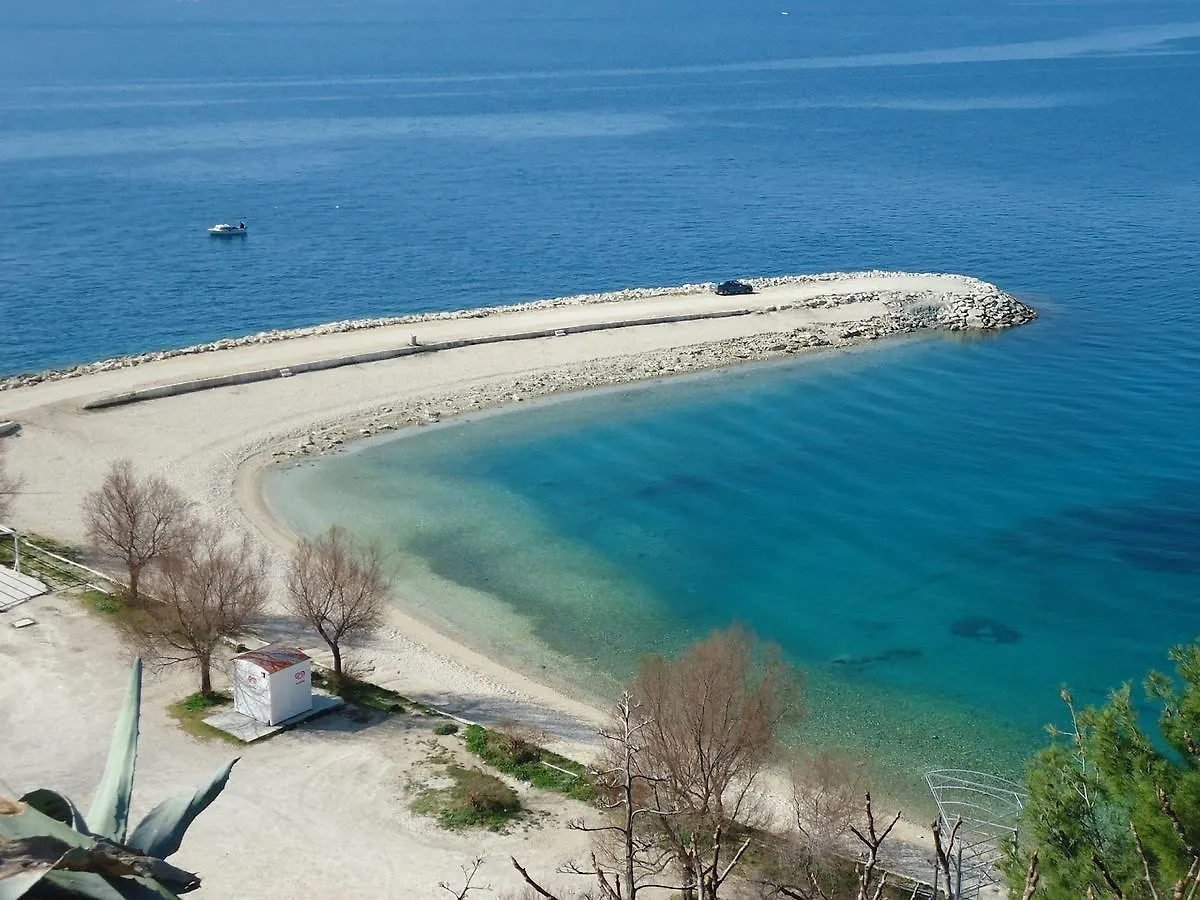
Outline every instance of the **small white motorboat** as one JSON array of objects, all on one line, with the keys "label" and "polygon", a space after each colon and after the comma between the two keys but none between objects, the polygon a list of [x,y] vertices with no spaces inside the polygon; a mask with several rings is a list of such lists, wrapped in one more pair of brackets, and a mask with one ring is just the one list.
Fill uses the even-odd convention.
[{"label": "small white motorboat", "polygon": [[247,225],[241,221],[238,225],[234,225],[226,223],[217,224],[207,229],[210,235],[222,237],[229,236],[245,235],[247,232]]}]

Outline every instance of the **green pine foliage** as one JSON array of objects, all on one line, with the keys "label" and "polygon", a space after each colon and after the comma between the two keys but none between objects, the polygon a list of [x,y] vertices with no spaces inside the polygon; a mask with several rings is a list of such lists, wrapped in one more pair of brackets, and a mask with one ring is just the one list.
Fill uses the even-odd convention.
[{"label": "green pine foliage", "polygon": [[1104,706],[1077,710],[1067,689],[1062,692],[1073,719],[1073,732],[1052,731],[1051,744],[1031,761],[1027,777],[1030,799],[1022,818],[1019,846],[1012,848],[1005,870],[1019,897],[1032,851],[1038,853],[1041,878],[1037,896],[1043,900],[1077,900],[1092,891],[1099,897],[1122,895],[1130,900],[1149,900],[1172,895],[1178,885],[1195,881],[1194,866],[1200,846],[1200,643],[1174,647],[1169,655],[1176,667],[1176,678],[1152,671],[1146,681],[1146,697],[1157,713],[1157,735],[1148,735],[1142,725],[1150,719],[1134,704],[1132,684],[1114,691]]}]

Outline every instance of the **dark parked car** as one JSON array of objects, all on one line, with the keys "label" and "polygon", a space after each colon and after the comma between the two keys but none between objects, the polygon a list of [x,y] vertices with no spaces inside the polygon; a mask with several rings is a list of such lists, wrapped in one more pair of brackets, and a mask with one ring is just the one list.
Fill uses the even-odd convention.
[{"label": "dark parked car", "polygon": [[718,295],[737,295],[750,294],[754,293],[753,287],[745,282],[734,280],[728,280],[718,284],[715,291]]}]

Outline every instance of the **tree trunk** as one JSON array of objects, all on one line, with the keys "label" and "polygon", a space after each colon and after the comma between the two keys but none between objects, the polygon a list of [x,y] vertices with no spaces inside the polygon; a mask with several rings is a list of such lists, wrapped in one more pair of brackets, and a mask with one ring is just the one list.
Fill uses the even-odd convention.
[{"label": "tree trunk", "polygon": [[695,882],[695,875],[693,867],[693,862],[690,856],[684,856],[680,861],[682,891],[680,897],[684,900],[697,900],[697,894]]},{"label": "tree trunk", "polygon": [[629,737],[628,717],[626,717],[625,759],[624,774],[625,828],[624,834],[625,850],[625,900],[636,900],[637,890],[635,879],[635,850],[634,839],[635,817],[635,802],[633,786],[633,748]]},{"label": "tree trunk", "polygon": [[141,567],[131,563],[128,566],[128,598],[130,605],[135,607],[140,605],[139,596],[139,584]]},{"label": "tree trunk", "polygon": [[343,681],[342,661],[341,657],[340,648],[336,642],[330,640],[329,644],[332,652],[335,683],[340,687]]},{"label": "tree trunk", "polygon": [[211,658],[207,656],[201,656],[198,661],[201,678],[201,694],[206,697],[210,697],[213,693],[211,679]]}]

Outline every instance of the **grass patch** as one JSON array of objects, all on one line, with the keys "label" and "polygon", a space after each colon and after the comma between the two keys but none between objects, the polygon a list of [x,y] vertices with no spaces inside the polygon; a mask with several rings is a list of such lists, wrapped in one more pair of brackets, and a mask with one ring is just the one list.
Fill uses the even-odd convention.
[{"label": "grass patch", "polygon": [[322,687],[354,705],[371,708],[387,713],[404,713],[413,702],[393,691],[370,683],[346,676],[339,684],[328,674],[314,669],[311,676],[311,683],[315,686]]},{"label": "grass patch", "polygon": [[537,788],[563,794],[582,801],[590,801],[596,796],[593,781],[584,766],[534,744],[517,735],[501,731],[489,730],[473,724],[466,729],[465,736],[468,749],[490,765]]},{"label": "grass patch", "polygon": [[232,699],[229,695],[221,693],[206,695],[197,692],[167,707],[168,712],[186,733],[205,739],[217,738],[242,747],[242,742],[233,736],[211,726],[202,721],[215,709],[231,703]]},{"label": "grass patch", "polygon": [[450,722],[443,722],[433,729],[435,734],[441,736],[449,735],[457,733],[459,729],[457,724]]},{"label": "grass patch", "polygon": [[[44,549],[61,557],[77,562],[82,560],[83,554],[81,550],[34,533],[27,533],[21,536],[21,568],[26,573],[58,586],[67,586],[76,585],[87,578],[71,566],[48,557],[40,551]],[[13,543],[6,540],[0,544],[0,564],[11,566],[15,560]]]},{"label": "grass patch", "polygon": [[39,548],[46,550],[57,555],[76,562],[82,562],[84,554],[80,549],[47,536],[31,532],[25,534],[24,538]]},{"label": "grass patch", "polygon": [[118,594],[110,594],[90,588],[80,591],[79,597],[88,609],[110,620],[115,624],[128,630],[136,630],[135,626],[147,618],[148,614],[145,610],[129,605]]},{"label": "grass patch", "polygon": [[479,769],[468,769],[455,763],[446,767],[446,773],[453,781],[452,786],[440,789],[429,789],[422,792],[411,805],[413,811],[436,819],[441,826],[449,830],[459,830],[469,828],[485,828],[492,831],[502,831],[508,823],[521,813],[522,809],[518,795],[500,779]]},{"label": "grass patch", "polygon": [[125,608],[124,604],[116,597],[98,590],[88,588],[82,592],[81,598],[88,607],[97,612],[112,615],[120,614]]}]

